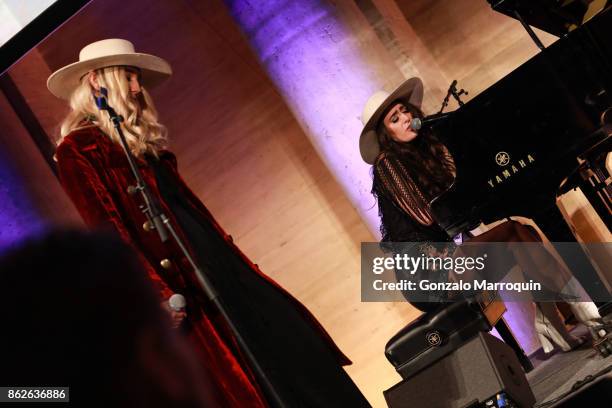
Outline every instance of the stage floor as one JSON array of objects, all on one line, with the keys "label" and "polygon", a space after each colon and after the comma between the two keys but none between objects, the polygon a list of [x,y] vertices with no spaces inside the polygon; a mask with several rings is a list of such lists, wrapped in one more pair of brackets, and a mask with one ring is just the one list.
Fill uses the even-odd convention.
[{"label": "stage floor", "polygon": [[[537,401],[536,405],[555,399],[570,390],[576,382],[584,379],[589,375],[593,376],[598,372],[612,365],[612,355],[605,358],[601,357],[589,344],[568,353],[556,352],[547,359],[543,354],[541,349],[529,358],[536,368],[526,375]],[[575,407],[585,408],[595,401],[599,404],[591,406],[612,406],[612,370],[582,387],[570,396],[546,407]],[[571,332],[575,335],[588,335],[587,331],[583,326]]]}]

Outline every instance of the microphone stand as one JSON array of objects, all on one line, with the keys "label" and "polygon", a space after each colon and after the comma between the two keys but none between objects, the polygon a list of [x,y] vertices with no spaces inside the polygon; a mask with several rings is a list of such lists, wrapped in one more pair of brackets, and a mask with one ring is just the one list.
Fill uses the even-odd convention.
[{"label": "microphone stand", "polygon": [[131,196],[139,192],[144,202],[139,206],[148,219],[147,223],[149,228],[157,231],[161,242],[166,242],[170,234],[193,269],[200,285],[206,296],[214,305],[230,328],[237,342],[260,381],[266,396],[272,399],[276,407],[286,407],[246,342],[231,319],[223,303],[209,279],[202,271],[187,249],[168,218],[163,212],[151,193],[138,168],[121,128],[122,116],[117,114],[115,110],[107,104],[107,88],[100,88],[100,95],[94,96],[97,107],[101,110],[106,110],[120,139],[121,144],[136,182],[136,186],[128,186],[127,191]]},{"label": "microphone stand", "polygon": [[461,95],[468,95],[468,92],[463,89],[457,90],[456,86],[458,81],[454,79],[450,85],[441,107],[437,114],[441,114],[448,104],[451,96],[456,100],[460,107],[464,105],[464,102],[460,100]]}]

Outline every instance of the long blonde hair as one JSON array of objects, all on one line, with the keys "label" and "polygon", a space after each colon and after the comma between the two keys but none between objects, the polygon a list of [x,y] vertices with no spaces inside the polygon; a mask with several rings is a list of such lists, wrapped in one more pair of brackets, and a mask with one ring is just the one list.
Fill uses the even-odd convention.
[{"label": "long blonde hair", "polygon": [[[138,96],[139,102],[131,97],[126,68],[121,66],[114,66],[96,70],[97,78],[100,85],[108,90],[108,104],[113,107],[116,112],[124,118],[121,126],[131,152],[137,157],[142,157],[145,153],[157,156],[159,150],[167,146],[167,128],[158,122],[158,116],[151,97],[145,88],[141,84],[141,92]],[[116,143],[121,143],[107,112],[99,110],[95,104],[92,94],[92,88],[86,75],[81,80],[80,84],[73,92],[70,98],[69,103],[72,110],[61,124],[60,137],[57,142],[58,146],[68,134],[74,130],[86,127],[97,126]]]}]

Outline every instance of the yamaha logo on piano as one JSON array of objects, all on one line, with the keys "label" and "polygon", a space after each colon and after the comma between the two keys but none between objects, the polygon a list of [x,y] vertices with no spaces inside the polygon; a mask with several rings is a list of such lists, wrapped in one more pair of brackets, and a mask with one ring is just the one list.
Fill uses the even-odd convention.
[{"label": "yamaha logo on piano", "polygon": [[510,157],[508,153],[506,152],[500,151],[502,152],[498,152],[495,157],[496,163],[501,166],[506,166],[510,161]]},{"label": "yamaha logo on piano", "polygon": [[492,188],[502,183],[535,161],[534,157],[530,154],[528,154],[523,158],[511,163],[510,156],[507,152],[501,151],[495,155],[495,162],[501,167],[506,167],[503,171],[488,180],[488,185]]}]

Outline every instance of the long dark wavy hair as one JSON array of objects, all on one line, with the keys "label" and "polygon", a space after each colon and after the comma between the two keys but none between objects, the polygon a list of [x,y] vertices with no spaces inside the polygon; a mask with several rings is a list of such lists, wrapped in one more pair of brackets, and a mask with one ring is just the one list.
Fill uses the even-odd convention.
[{"label": "long dark wavy hair", "polygon": [[[416,138],[409,142],[398,142],[392,139],[381,120],[377,129],[378,140],[381,148],[381,152],[398,159],[417,183],[422,192],[428,199],[432,199],[448,188],[454,180],[454,170],[455,166],[453,160],[445,146],[438,140],[428,127],[420,129]],[[388,110],[380,117],[384,118],[392,107],[401,102],[414,117],[422,119],[424,115],[420,108],[399,99],[390,104]]]}]

